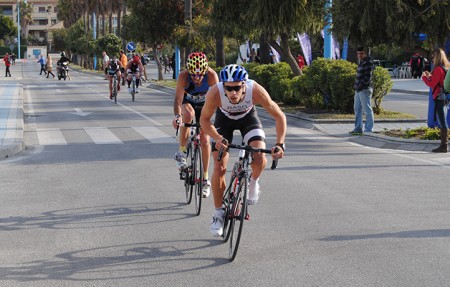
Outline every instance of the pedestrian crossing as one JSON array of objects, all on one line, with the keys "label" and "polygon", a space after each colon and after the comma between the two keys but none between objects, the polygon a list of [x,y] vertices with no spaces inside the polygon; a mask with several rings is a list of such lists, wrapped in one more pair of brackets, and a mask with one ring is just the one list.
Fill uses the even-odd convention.
[{"label": "pedestrian crossing", "polygon": [[125,144],[129,142],[144,141],[156,144],[163,144],[176,143],[175,137],[167,134],[157,127],[123,127],[119,128],[109,127],[85,127],[81,128],[72,129],[48,128],[37,128],[35,131],[39,145],[47,146],[54,145],[64,145],[90,143],[100,145],[121,144]]}]

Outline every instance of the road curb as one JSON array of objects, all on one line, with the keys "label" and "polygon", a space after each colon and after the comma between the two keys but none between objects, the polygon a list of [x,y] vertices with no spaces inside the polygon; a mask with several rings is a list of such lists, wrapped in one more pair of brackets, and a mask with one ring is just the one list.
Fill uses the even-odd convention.
[{"label": "road curb", "polygon": [[0,159],[4,159],[18,154],[25,149],[25,144],[23,140],[24,121],[23,102],[23,85],[19,85],[18,94],[16,103],[14,108],[10,109],[10,113],[8,119],[5,138],[2,143],[0,151]]}]

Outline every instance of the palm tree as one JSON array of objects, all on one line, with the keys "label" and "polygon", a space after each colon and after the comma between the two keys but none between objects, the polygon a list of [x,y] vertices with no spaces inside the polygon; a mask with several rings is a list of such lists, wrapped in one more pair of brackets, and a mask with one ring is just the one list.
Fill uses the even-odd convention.
[{"label": "palm tree", "polygon": [[33,9],[32,4],[28,3],[21,2],[19,3],[20,7],[20,21],[21,29],[20,33],[22,37],[26,38],[28,35],[28,25],[32,24],[33,18],[32,20],[32,15]]}]

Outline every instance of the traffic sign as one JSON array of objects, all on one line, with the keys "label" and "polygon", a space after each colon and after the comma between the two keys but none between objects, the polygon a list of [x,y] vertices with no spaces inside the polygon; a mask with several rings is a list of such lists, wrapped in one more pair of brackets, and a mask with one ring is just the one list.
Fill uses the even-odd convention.
[{"label": "traffic sign", "polygon": [[130,52],[134,51],[136,49],[136,45],[132,42],[129,42],[127,45],[127,50]]}]

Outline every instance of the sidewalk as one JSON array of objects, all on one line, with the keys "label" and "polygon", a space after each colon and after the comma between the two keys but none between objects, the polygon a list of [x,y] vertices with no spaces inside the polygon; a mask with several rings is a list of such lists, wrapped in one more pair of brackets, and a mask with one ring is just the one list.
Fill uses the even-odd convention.
[{"label": "sidewalk", "polygon": [[[0,160],[12,156],[21,152],[25,147],[23,140],[23,128],[24,124],[23,107],[23,88],[21,83],[22,77],[22,63],[16,61],[16,64],[10,67],[12,77],[3,77],[0,81]],[[4,65],[0,65],[2,69],[4,69]]]}]

